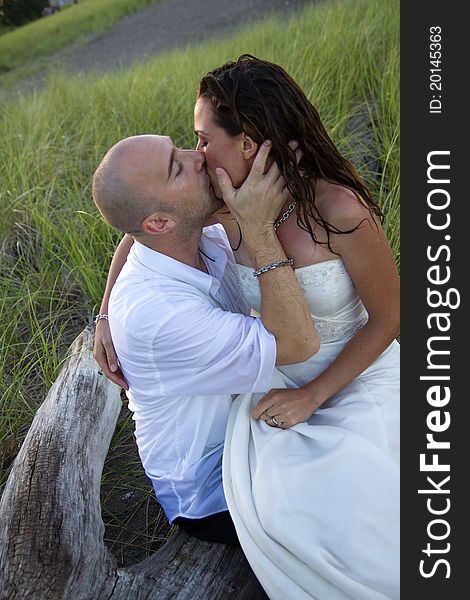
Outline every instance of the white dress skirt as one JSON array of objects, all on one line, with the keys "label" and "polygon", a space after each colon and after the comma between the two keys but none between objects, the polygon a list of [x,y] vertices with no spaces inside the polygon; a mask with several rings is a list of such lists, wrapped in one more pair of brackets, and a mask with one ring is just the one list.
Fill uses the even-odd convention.
[{"label": "white dress skirt", "polygon": [[[254,572],[271,600],[346,600],[379,600],[399,598],[399,343],[393,342],[373,364],[352,382],[331,398],[306,422],[285,430],[271,427],[250,417],[250,411],[264,395],[260,394],[241,394],[232,406],[228,424],[223,461],[223,477],[226,499],[244,552]],[[335,259],[295,270],[321,338],[321,350],[307,362],[275,369],[271,388],[298,387],[311,381],[328,367],[349,340],[367,321],[367,314],[342,261]],[[246,299],[253,308],[259,311],[261,298],[258,282],[248,267],[237,265],[237,276]]]}]

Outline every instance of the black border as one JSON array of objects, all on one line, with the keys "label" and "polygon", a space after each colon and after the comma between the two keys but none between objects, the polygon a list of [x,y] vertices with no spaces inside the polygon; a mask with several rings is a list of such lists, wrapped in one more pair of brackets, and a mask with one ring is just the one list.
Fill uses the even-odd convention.
[{"label": "black border", "polygon": [[[470,175],[468,160],[470,144],[470,129],[468,122],[470,103],[467,99],[469,43],[470,33],[460,2],[419,2],[401,1],[401,260],[402,300],[401,354],[402,358],[401,421],[402,459],[401,509],[402,513],[401,542],[401,598],[449,599],[467,597],[466,580],[466,508],[469,503],[465,495],[470,441],[470,429],[467,425],[469,395],[464,384],[465,369],[470,372],[466,342],[470,329],[464,313],[469,278],[465,264],[468,260],[470,236],[466,219],[469,192],[465,184]],[[431,264],[426,255],[428,244],[435,248],[444,243],[449,245],[451,256],[447,263],[442,255],[441,266],[450,265],[451,277],[449,285],[460,292],[460,307],[448,310],[451,320],[449,354],[451,400],[447,406],[451,419],[450,428],[437,439],[450,440],[450,450],[440,452],[440,462],[450,462],[450,473],[435,473],[436,482],[449,475],[451,510],[444,516],[451,527],[449,537],[440,544],[450,543],[449,553],[433,556],[448,559],[450,566],[450,577],[446,579],[447,568],[440,564],[432,577],[424,578],[419,573],[419,561],[426,558],[427,570],[433,562],[422,551],[430,540],[437,549],[440,543],[428,539],[427,526],[434,517],[426,509],[427,496],[418,494],[418,490],[426,486],[426,474],[419,471],[419,455],[426,451],[427,415],[432,409],[426,401],[426,391],[430,384],[419,379],[426,372],[428,339],[431,334],[425,320],[431,311],[427,302],[427,270]],[[427,181],[427,154],[437,150],[450,150],[450,184],[445,186],[451,195],[450,213],[451,223],[445,234],[451,235],[451,241],[443,240],[444,232],[432,231],[426,224],[428,209],[427,196],[431,188]],[[442,113],[430,115],[429,102],[436,93],[430,90],[430,29],[433,25],[442,27]]]}]

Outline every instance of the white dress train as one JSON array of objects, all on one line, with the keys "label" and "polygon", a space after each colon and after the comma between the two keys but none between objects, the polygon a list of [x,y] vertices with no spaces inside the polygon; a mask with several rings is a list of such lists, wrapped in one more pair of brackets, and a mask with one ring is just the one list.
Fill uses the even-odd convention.
[{"label": "white dress train", "polygon": [[[399,599],[399,346],[395,341],[367,370],[330,399],[306,422],[286,430],[273,428],[250,417],[250,410],[262,399],[263,394],[241,394],[234,402],[228,423],[223,462],[223,477],[226,499],[244,552],[253,570],[271,600],[346,600],[382,600]],[[295,270],[321,337],[321,351],[304,363],[275,369],[271,388],[298,387],[312,380],[330,364],[355,332],[366,323],[367,315],[342,261],[337,259]],[[253,309],[260,309],[259,284],[247,267],[237,265],[239,284]]]}]

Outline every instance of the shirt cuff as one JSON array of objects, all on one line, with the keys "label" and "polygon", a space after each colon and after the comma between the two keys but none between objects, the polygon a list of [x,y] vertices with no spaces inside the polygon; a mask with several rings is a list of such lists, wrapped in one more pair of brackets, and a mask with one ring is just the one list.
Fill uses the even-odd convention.
[{"label": "shirt cuff", "polygon": [[260,334],[259,337],[260,342],[259,346],[260,350],[260,362],[258,375],[252,386],[251,393],[269,392],[276,362],[277,350],[276,338],[263,326],[261,319],[259,319]]}]

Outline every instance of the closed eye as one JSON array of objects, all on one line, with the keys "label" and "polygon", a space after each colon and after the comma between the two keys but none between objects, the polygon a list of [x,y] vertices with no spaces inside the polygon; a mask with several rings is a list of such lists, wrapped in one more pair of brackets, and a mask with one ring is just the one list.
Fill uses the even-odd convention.
[{"label": "closed eye", "polygon": [[183,171],[183,165],[181,161],[178,161],[176,162],[177,166],[177,171],[175,175],[175,178],[179,176]]},{"label": "closed eye", "polygon": [[199,149],[203,148],[207,146],[207,141],[202,140],[197,132],[195,132],[196,137],[198,138],[197,147]]}]

